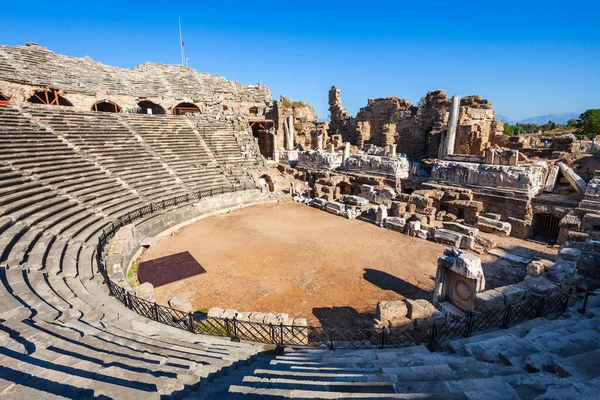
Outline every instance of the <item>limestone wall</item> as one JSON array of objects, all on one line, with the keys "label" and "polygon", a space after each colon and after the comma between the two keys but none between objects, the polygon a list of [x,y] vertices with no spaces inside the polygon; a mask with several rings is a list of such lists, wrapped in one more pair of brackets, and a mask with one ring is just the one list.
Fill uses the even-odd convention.
[{"label": "limestone wall", "polygon": [[335,85],[329,90],[329,107],[330,117],[329,136],[340,135],[345,142],[356,143],[355,121],[343,106],[342,103],[340,91]]},{"label": "limestone wall", "polygon": [[541,165],[507,166],[448,161],[438,161],[433,165],[430,181],[439,183],[461,185],[496,188],[497,189],[507,189],[524,193],[531,197],[542,190],[547,166]]},{"label": "limestone wall", "polygon": [[259,107],[259,114],[264,116],[268,109],[271,99],[270,89],[263,85],[246,85],[215,75],[199,72],[187,66],[146,63],[131,69],[110,66],[94,61],[88,57],[76,58],[57,54],[41,46],[31,45],[13,47],[0,45],[0,92],[11,97],[11,103],[22,104],[37,91],[48,88],[61,90],[63,95],[77,108],[88,111],[96,101],[107,99],[115,102],[124,109],[135,109],[139,100],[149,100],[160,105],[167,110],[180,103],[187,102],[195,104],[205,113],[216,114],[223,111],[248,116],[250,107],[255,106]]},{"label": "limestone wall", "polygon": [[[360,148],[367,144],[382,146],[397,144],[397,151],[405,154],[413,160],[437,157],[442,135],[447,129],[451,100],[443,89],[427,92],[418,108],[407,100],[396,97],[369,99],[366,107],[360,109],[356,117],[355,142]],[[489,100],[485,100],[478,96],[466,96],[461,102],[456,141],[454,153],[482,156],[487,148],[495,144],[506,145],[506,138],[503,134],[503,124],[497,121]]]}]

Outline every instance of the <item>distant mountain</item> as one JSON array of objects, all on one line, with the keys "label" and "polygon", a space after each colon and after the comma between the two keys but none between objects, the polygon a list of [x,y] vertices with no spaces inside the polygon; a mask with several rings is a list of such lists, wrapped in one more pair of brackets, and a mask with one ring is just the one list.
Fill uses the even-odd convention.
[{"label": "distant mountain", "polygon": [[514,125],[515,123],[515,121],[508,118],[502,115],[496,114],[495,119],[503,123],[509,123],[510,125]]},{"label": "distant mountain", "polygon": [[551,114],[533,117],[531,117],[517,122],[524,124],[533,124],[542,125],[550,121],[554,122],[558,124],[565,124],[571,119],[578,119],[580,114],[576,113],[565,113],[561,114]]}]

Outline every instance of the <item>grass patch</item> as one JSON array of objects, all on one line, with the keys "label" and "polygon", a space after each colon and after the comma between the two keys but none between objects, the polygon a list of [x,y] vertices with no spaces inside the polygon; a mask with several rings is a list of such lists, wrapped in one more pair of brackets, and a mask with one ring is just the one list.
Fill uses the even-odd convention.
[{"label": "grass patch", "polygon": [[208,308],[201,308],[195,312],[199,313],[206,314],[208,313]]},{"label": "grass patch", "polygon": [[135,288],[140,285],[139,279],[138,277],[139,261],[135,261],[130,268],[127,273],[127,281],[132,288]]}]

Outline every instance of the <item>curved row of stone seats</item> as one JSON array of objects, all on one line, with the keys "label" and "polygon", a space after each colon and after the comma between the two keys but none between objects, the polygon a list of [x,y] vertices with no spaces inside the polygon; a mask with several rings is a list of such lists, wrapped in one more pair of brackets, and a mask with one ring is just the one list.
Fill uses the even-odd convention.
[{"label": "curved row of stone seats", "polygon": [[142,196],[152,201],[185,193],[186,188],[157,155],[153,154],[152,150],[138,139],[114,114],[65,110],[58,112],[48,107],[34,107],[30,112],[39,123],[48,127],[54,132],[64,137],[67,142],[115,176],[124,182]]},{"label": "curved row of stone seats", "polygon": [[123,121],[142,137],[171,168],[175,171],[177,175],[184,183],[195,191],[212,187],[218,187],[231,184],[216,167],[217,164],[214,157],[197,131],[193,130],[188,118],[183,118],[179,116],[129,115],[122,115]]},{"label": "curved row of stone seats", "polygon": [[214,155],[216,160],[221,164],[246,163],[256,161],[246,159],[243,154],[236,138],[236,133],[230,123],[222,121],[211,121],[197,120],[198,129],[202,136]]},{"label": "curved row of stone seats", "polygon": [[0,270],[0,364],[0,395],[12,398],[48,398],[52,395],[73,398],[97,397],[103,395],[112,398],[128,398],[141,395],[157,398],[161,395],[180,397],[193,391],[202,379],[219,370],[241,360],[246,363],[260,347],[254,345],[229,343],[216,338],[202,337],[155,323],[145,324],[142,318],[121,306],[116,311],[103,313],[85,303],[82,299],[92,302],[79,279],[63,279],[57,276],[50,277],[41,272],[16,269]]},{"label": "curved row of stone seats", "polygon": [[86,241],[107,223],[103,219],[110,215],[115,217],[145,204],[144,199],[111,176],[100,167],[84,159],[53,133],[37,128],[27,117],[16,110],[6,106],[0,106],[0,116],[6,122],[0,126],[0,145],[7,150],[0,157],[0,164],[3,168],[0,173],[0,214],[2,221],[0,232],[0,264],[13,266],[25,263],[32,268],[44,268],[45,263],[57,271],[56,260],[63,257],[67,240]]},{"label": "curved row of stone seats", "polygon": [[585,316],[575,312],[576,307],[557,320],[535,319],[505,330],[493,331],[444,343],[433,353],[423,346],[396,349],[374,350],[287,349],[283,354],[262,354],[249,365],[232,372],[225,371],[201,386],[201,390],[186,397],[190,399],[238,398],[244,395],[271,398],[396,398],[451,399],[598,399],[600,395],[600,292],[598,290],[594,306]]}]

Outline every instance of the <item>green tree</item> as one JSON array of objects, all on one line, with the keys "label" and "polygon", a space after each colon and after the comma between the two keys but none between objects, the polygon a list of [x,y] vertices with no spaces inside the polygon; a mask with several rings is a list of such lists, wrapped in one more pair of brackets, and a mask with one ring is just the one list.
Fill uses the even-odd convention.
[{"label": "green tree", "polygon": [[509,136],[513,136],[513,130],[512,126],[508,123],[504,123],[503,125],[504,129],[504,135]]},{"label": "green tree", "polygon": [[579,127],[577,131],[578,134],[590,137],[600,135],[600,109],[589,109],[580,115],[579,120]]},{"label": "green tree", "polygon": [[573,118],[574,119],[570,119],[567,123],[567,127],[570,128],[577,128],[579,124],[579,121],[577,119]]}]

